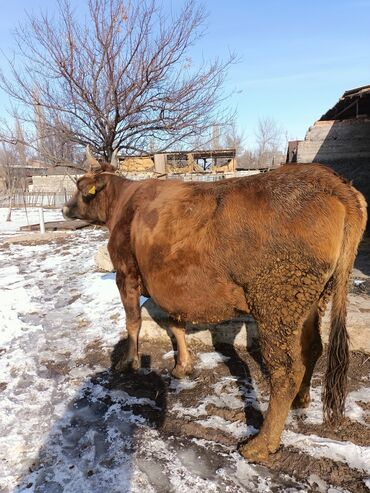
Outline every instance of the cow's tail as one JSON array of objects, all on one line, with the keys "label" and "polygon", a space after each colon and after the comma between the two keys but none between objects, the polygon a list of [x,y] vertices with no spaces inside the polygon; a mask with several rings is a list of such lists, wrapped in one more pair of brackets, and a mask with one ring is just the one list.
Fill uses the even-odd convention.
[{"label": "cow's tail", "polygon": [[347,295],[349,279],[359,244],[365,229],[367,216],[366,211],[366,202],[364,198],[357,190],[353,189],[356,197],[355,205],[347,216],[340,255],[333,275],[331,321],[328,351],[328,357],[323,396],[324,414],[325,421],[332,425],[338,422],[343,417],[347,390],[347,374],[349,362],[349,340],[346,327],[347,303]]}]

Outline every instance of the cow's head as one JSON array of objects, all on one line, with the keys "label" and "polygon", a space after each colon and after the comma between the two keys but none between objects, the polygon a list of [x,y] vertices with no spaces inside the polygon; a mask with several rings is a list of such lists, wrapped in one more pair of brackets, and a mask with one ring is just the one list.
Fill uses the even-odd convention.
[{"label": "cow's head", "polygon": [[105,224],[106,220],[107,205],[107,195],[104,191],[107,185],[109,178],[109,173],[113,173],[116,169],[118,163],[116,150],[113,154],[111,164],[100,164],[92,154],[87,146],[86,153],[86,159],[85,163],[90,167],[89,171],[77,180],[77,190],[70,200],[64,206],[62,210],[63,216],[67,219],[83,219],[95,224]]}]

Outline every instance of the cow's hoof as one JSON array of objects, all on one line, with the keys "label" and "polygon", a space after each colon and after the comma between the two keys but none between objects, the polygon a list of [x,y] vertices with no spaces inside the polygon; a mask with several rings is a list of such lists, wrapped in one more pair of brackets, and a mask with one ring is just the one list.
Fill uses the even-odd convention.
[{"label": "cow's hoof", "polygon": [[124,372],[137,371],[139,368],[139,363],[138,359],[126,359],[126,358],[117,362],[115,366],[113,368],[114,371],[119,372]]},{"label": "cow's hoof", "polygon": [[252,462],[264,462],[268,460],[269,454],[275,452],[277,448],[268,447],[265,441],[257,437],[250,440],[246,443],[241,444],[239,447],[239,451],[244,458]]},{"label": "cow's hoof", "polygon": [[306,392],[302,394],[297,394],[297,395],[293,401],[292,405],[291,406],[292,409],[299,409],[306,408],[309,406],[310,402],[310,396],[309,392]]},{"label": "cow's hoof", "polygon": [[171,375],[176,378],[181,379],[192,374],[193,370],[193,368],[191,364],[186,365],[184,366],[177,364],[173,369],[171,372]]}]

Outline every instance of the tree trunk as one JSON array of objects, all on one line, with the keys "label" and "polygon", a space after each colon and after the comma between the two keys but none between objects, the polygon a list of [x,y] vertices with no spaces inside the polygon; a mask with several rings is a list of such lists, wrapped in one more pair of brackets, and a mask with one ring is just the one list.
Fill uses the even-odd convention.
[{"label": "tree trunk", "polygon": [[11,220],[12,209],[13,201],[13,195],[11,192],[9,202],[9,208],[6,220],[6,222],[10,222]]}]

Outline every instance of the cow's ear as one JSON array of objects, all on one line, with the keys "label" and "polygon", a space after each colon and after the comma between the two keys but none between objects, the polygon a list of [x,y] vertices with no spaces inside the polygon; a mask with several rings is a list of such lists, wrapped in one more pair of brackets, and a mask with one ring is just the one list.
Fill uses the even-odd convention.
[{"label": "cow's ear", "polygon": [[106,184],[103,178],[99,175],[95,177],[84,177],[79,180],[77,184],[77,187],[84,197],[88,197],[92,198],[94,196],[104,188]]}]

